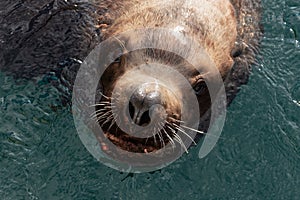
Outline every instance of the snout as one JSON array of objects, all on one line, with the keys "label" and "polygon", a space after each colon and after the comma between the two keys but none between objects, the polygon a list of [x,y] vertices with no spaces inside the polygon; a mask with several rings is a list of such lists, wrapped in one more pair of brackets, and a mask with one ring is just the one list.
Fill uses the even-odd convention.
[{"label": "snout", "polygon": [[154,113],[155,107],[158,106],[162,105],[162,96],[159,85],[156,85],[154,88],[150,86],[145,86],[143,85],[136,90],[135,90],[130,99],[129,104],[129,110],[130,116],[136,125],[143,126],[150,124],[152,116]]}]

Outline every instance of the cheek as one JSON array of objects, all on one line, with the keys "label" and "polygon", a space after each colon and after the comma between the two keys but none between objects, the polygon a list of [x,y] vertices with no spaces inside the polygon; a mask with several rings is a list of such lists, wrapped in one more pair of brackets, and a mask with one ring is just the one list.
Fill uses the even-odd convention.
[{"label": "cheek", "polygon": [[181,110],[181,106],[182,106],[181,102],[177,97],[171,96],[165,96],[164,98],[164,102],[166,110],[169,114],[174,114],[179,115]]},{"label": "cheek", "polygon": [[233,59],[229,56],[228,55],[226,62],[222,63],[221,66],[220,68],[219,66],[219,71],[222,78],[224,79],[224,78],[231,70],[234,64],[234,63]]},{"label": "cheek", "polygon": [[104,90],[105,91],[109,91],[113,89],[116,82],[119,78],[124,72],[124,71],[118,63],[113,63],[106,69],[101,78],[101,83]]}]

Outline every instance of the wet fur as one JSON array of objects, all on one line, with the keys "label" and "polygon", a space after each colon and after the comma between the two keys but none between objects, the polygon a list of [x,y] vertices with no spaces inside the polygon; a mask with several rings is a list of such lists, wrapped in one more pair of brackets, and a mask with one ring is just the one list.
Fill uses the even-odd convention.
[{"label": "wet fur", "polygon": [[[79,1],[50,1],[42,0],[37,3],[24,6],[14,1],[9,2],[8,9],[1,10],[1,23],[6,25],[0,25],[0,50],[0,70],[19,78],[33,79],[40,76],[51,77],[47,80],[61,90],[65,100],[69,104],[72,88],[80,63],[97,44],[111,36],[132,28],[157,27],[175,28],[181,24],[189,36],[193,37],[202,44],[219,69],[225,82],[228,104],[233,100],[241,85],[247,82],[250,72],[250,66],[254,63],[262,33],[262,29],[260,25],[260,0],[200,1],[206,5],[215,5],[209,8],[205,7],[199,7],[202,15],[199,15],[199,11],[182,6],[180,1],[157,1],[119,0],[115,1],[109,0],[96,1],[92,3],[83,3]],[[168,54],[164,55],[158,53],[155,59],[164,57],[164,60],[172,60],[173,57]],[[193,71],[185,72],[187,77],[194,77]],[[192,54],[188,50],[184,49],[186,54]],[[210,20],[215,17],[221,20]],[[191,15],[185,17],[186,12]],[[75,35],[79,38],[69,37]],[[205,124],[201,129],[205,130]],[[227,16],[219,18],[219,16]]]},{"label": "wet fur", "polygon": [[[127,1],[102,0],[102,1],[95,0],[89,3],[76,0],[64,1],[57,1],[41,0],[34,3],[22,4],[12,0],[6,2],[6,6],[0,8],[1,12],[0,41],[0,68],[1,70],[18,78],[32,79],[36,77],[51,73],[59,78],[59,83],[55,83],[58,88],[61,83],[71,90],[77,70],[80,65],[77,61],[83,60],[96,45],[107,37],[106,31],[115,24],[118,18],[125,13],[128,12],[128,8],[134,8],[138,1],[135,0]],[[234,66],[231,74],[228,78],[231,86],[227,90],[233,94],[228,96],[235,96],[240,85],[246,83],[249,75],[250,66],[254,63],[262,33],[262,28],[260,23],[261,13],[261,0],[231,0],[237,21],[237,35],[236,44],[231,54],[234,60]],[[46,48],[53,54],[48,54],[45,48],[49,42],[55,42],[56,46]],[[189,25],[195,27],[196,20],[191,20]],[[159,17],[155,17],[156,22],[160,23]],[[79,38],[72,38],[71,35],[77,35]],[[199,33],[201,29],[192,29]],[[250,15],[252,20],[248,21]]]}]

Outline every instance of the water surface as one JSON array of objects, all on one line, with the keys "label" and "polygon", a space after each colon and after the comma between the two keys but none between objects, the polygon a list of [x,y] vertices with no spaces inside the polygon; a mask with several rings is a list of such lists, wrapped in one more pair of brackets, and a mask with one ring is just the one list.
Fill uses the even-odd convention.
[{"label": "water surface", "polygon": [[136,174],[125,174],[106,167],[94,159],[83,146],[76,132],[70,108],[61,106],[59,92],[41,78],[35,81],[16,80],[10,76],[0,72],[0,193],[1,199],[182,199],[300,199],[300,59],[300,4],[298,0],[264,0],[264,25],[265,33],[261,47],[261,55],[263,59],[253,68],[253,72],[247,85],[242,86],[241,91],[228,109],[226,123],[220,139],[212,152],[202,160],[198,159],[199,147],[191,148],[190,152],[166,168],[152,173]]}]

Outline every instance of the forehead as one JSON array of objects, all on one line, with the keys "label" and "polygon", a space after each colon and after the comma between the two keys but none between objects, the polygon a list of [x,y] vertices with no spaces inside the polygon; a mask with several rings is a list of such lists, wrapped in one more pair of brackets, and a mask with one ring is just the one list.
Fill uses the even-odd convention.
[{"label": "forehead", "polygon": [[[208,65],[209,61],[201,59],[200,58],[198,62],[191,63],[187,61],[189,60],[178,55],[175,53],[163,50],[155,49],[147,48],[149,49],[142,49],[127,53],[123,55],[125,58],[126,62],[125,66],[126,68],[130,68],[139,67],[140,65],[147,64],[156,63],[161,64],[162,67],[165,66],[171,67],[176,70],[180,73],[187,77],[192,77],[207,73],[212,71],[213,66]],[[209,59],[208,56],[207,59]],[[151,65],[148,66],[151,67]]]}]

